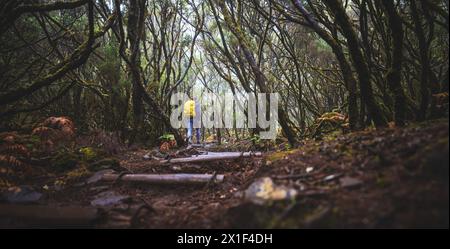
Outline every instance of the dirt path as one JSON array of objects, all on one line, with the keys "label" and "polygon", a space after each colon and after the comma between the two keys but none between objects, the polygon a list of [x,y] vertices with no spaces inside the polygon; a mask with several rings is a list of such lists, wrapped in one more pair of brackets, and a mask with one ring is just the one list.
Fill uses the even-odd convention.
[{"label": "dirt path", "polygon": [[[449,148],[448,119],[408,127],[359,132],[327,138],[322,141],[307,141],[299,149],[286,153],[282,152],[270,155],[266,160],[271,162],[270,167],[262,174],[272,177],[279,176],[276,182],[281,185],[290,186],[300,190],[300,195],[294,205],[270,209],[271,217],[283,216],[277,223],[277,227],[376,228],[449,228]],[[241,225],[252,227],[267,226],[267,221],[262,222],[256,218],[262,214],[241,216]],[[314,196],[304,196],[308,192]],[[306,174],[308,167],[311,172]]]},{"label": "dirt path", "polygon": [[[121,167],[120,171],[132,173],[204,173],[225,175],[224,182],[214,185],[204,186],[133,184],[119,181],[115,183],[75,184],[61,190],[49,191],[39,204],[59,208],[76,205],[100,210],[99,218],[89,225],[100,228],[285,228],[424,228],[449,226],[449,164],[448,119],[399,129],[369,130],[342,135],[328,136],[321,141],[305,140],[300,147],[292,150],[265,153],[263,158],[243,158],[194,164],[162,165],[143,157],[151,151],[140,149],[126,152],[119,157]],[[274,184],[295,190],[297,194],[295,200],[271,201],[262,205],[253,203],[242,197],[242,192],[263,176],[273,180]],[[1,227],[28,226],[12,219],[0,221]],[[114,205],[98,205],[99,202],[112,201]],[[35,182],[36,187],[44,183]]]},{"label": "dirt path", "polygon": [[[263,160],[251,159],[205,163],[196,165],[157,166],[141,159],[147,151],[131,152],[122,158],[122,166],[135,173],[214,173],[225,174],[225,183],[212,187],[160,186],[121,186],[121,192],[142,197],[156,210],[142,219],[141,227],[162,228],[182,228],[273,227],[300,228],[305,227],[356,228],[376,228],[449,227],[448,144],[448,121],[444,120],[400,129],[369,130],[326,138],[322,141],[306,141],[297,149],[266,154]],[[241,198],[239,193],[260,177],[270,177],[277,185],[293,188],[299,192],[295,202],[286,201],[270,203],[262,206],[253,204]]]},{"label": "dirt path", "polygon": [[121,158],[121,165],[125,168],[134,173],[195,173],[224,174],[225,178],[224,182],[217,185],[205,186],[178,186],[174,185],[146,186],[143,184],[131,186],[121,186],[120,192],[134,196],[138,196],[143,199],[154,208],[155,212],[148,215],[142,219],[142,226],[150,228],[212,228],[225,227],[229,226],[228,222],[224,218],[226,211],[231,207],[239,203],[240,199],[235,197],[235,193],[244,187],[253,180],[258,170],[261,166],[261,159],[242,159],[194,164],[166,165],[162,166],[150,161],[143,160],[143,156],[150,151],[140,150],[139,151],[131,152]]}]

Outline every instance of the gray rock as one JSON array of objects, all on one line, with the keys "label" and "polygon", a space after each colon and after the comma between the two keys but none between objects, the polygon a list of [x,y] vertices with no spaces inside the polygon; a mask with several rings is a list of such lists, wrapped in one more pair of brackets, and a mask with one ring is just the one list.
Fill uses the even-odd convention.
[{"label": "gray rock", "polygon": [[20,186],[19,188],[15,188],[8,191],[0,195],[0,200],[5,201],[11,203],[32,203],[37,202],[42,198],[43,194],[34,190],[31,186]]},{"label": "gray rock", "polygon": [[113,191],[106,191],[100,193],[93,198],[95,199],[91,201],[91,205],[101,207],[112,206],[116,205],[121,204],[125,201],[130,199],[130,197],[125,195],[121,195]]}]

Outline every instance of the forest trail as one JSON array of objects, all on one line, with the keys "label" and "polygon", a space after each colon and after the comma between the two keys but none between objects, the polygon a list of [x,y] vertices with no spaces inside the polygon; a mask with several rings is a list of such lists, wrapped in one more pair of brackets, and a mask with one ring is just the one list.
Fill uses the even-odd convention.
[{"label": "forest trail", "polygon": [[233,160],[226,160],[193,164],[189,163],[175,164],[167,164],[161,165],[155,161],[149,161],[142,158],[152,151],[144,150],[139,150],[130,152],[121,158],[121,165],[128,170],[133,173],[165,174],[170,173],[174,174],[183,173],[206,174],[223,174],[226,180],[223,183],[217,184],[191,186],[187,185],[173,185],[145,186],[145,182],[136,188],[122,187],[121,192],[141,198],[154,209],[154,213],[148,215],[142,226],[152,228],[212,228],[225,227],[229,226],[227,220],[223,218],[229,208],[240,203],[240,199],[236,195],[237,191],[245,187],[256,175],[261,166],[262,162],[262,158],[241,158]]},{"label": "forest trail", "polygon": [[[449,1],[383,1],[300,0],[282,1],[206,0],[124,0],[104,1],[82,0],[0,0],[0,17],[0,228],[60,227],[127,228],[449,228]],[[205,142],[204,146],[184,147],[188,141]],[[201,153],[222,153],[212,161]]]},{"label": "forest trail", "polygon": [[[60,190],[48,191],[39,202],[40,206],[63,208],[69,206],[77,206],[97,210],[96,218],[81,226],[104,228],[308,228],[312,227],[329,228],[381,228],[448,227],[449,190],[448,179],[448,120],[440,120],[403,128],[394,128],[378,130],[368,130],[341,135],[331,135],[320,141],[305,140],[299,148],[265,153],[263,157],[242,158],[192,164],[162,164],[146,155],[156,152],[144,149],[129,150],[119,156],[120,166],[116,171],[137,174],[165,174],[170,173],[221,174],[225,175],[223,183],[202,185],[132,183],[117,181],[112,183],[100,181],[77,183]],[[25,225],[11,218],[11,222],[16,226]],[[184,150],[195,153],[205,149]],[[35,188],[43,183],[35,182]],[[220,147],[213,150],[228,150]],[[295,193],[291,197],[285,193]]]}]

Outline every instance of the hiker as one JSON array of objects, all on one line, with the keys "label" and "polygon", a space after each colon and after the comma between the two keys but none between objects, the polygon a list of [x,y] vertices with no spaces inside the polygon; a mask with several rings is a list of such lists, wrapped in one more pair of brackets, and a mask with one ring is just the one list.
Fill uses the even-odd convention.
[{"label": "hiker", "polygon": [[188,119],[188,123],[187,138],[189,144],[192,144],[192,138],[194,126],[197,127],[195,128],[196,134],[196,143],[199,144],[201,135],[200,132],[200,128],[198,128],[200,126],[201,114],[200,105],[196,100],[196,98],[192,99],[191,97],[184,105],[184,115],[189,118]]}]

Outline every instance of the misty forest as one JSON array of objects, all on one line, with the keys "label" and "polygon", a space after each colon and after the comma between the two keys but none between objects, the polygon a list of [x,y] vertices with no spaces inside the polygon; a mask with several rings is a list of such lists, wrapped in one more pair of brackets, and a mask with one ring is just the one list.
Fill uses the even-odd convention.
[{"label": "misty forest", "polygon": [[[59,227],[114,228],[449,228],[449,0],[63,0],[1,0],[0,5],[0,228]],[[205,110],[213,105],[230,116],[231,127],[219,126],[193,126],[193,120],[217,120],[219,111],[210,116]],[[262,135],[270,129],[258,121],[275,118],[274,136],[268,139]],[[279,103],[269,111],[269,98],[262,93],[277,93]],[[177,109],[185,123],[181,127],[172,125],[173,113]],[[171,98],[178,93],[185,93],[183,101],[175,102]],[[234,96],[234,101],[221,101],[226,94]],[[249,108],[252,98],[257,100],[255,109]],[[207,96],[213,96],[215,101],[207,102]],[[253,116],[258,122],[248,122]]]}]

